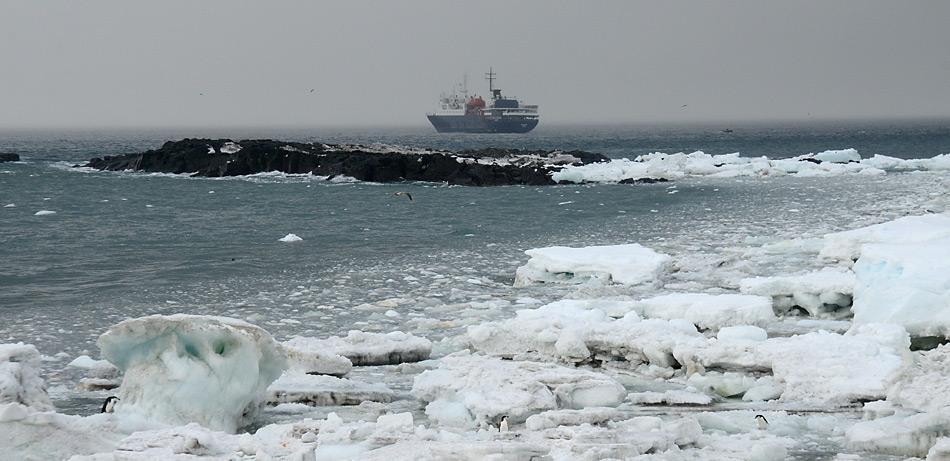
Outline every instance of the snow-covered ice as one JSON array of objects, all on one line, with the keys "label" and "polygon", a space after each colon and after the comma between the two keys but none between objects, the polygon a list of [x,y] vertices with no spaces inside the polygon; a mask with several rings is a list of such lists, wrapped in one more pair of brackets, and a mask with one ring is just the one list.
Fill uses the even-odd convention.
[{"label": "snow-covered ice", "polygon": [[862,245],[874,243],[887,244],[911,244],[929,241],[944,237],[950,237],[950,214],[942,213],[903,217],[895,220],[856,229],[824,235],[824,244],[820,252],[819,256],[824,259],[850,262],[858,259],[862,253]]},{"label": "snow-covered ice", "polygon": [[671,260],[670,256],[656,252],[638,244],[597,246],[573,248],[561,246],[531,249],[524,252],[530,257],[528,262],[516,270],[515,286],[525,286],[537,283],[557,283],[596,280],[606,283],[610,282],[628,285],[647,283],[657,283],[662,275],[668,270]]},{"label": "snow-covered ice", "polygon": [[41,376],[41,357],[39,352],[34,346],[20,343],[14,344],[0,344],[0,404],[11,403],[18,403],[37,410],[52,410],[53,406],[48,396],[43,378]]},{"label": "snow-covered ice", "polygon": [[813,317],[829,314],[846,317],[851,306],[856,277],[852,271],[829,268],[824,269],[799,275],[746,278],[740,281],[740,292],[771,297],[773,309],[779,313],[787,313],[794,308],[802,309]]},{"label": "snow-covered ice", "polygon": [[353,366],[352,362],[347,357],[325,350],[324,344],[311,338],[297,336],[281,344],[288,361],[288,367],[293,370],[299,371],[304,373],[342,376],[350,372]]},{"label": "snow-covered ice", "polygon": [[296,372],[286,372],[268,387],[268,403],[272,404],[289,403],[301,403],[314,406],[358,405],[365,401],[388,403],[394,399],[395,393],[382,383],[368,383],[332,376],[307,374]]},{"label": "snow-covered ice", "polygon": [[319,354],[345,357],[355,366],[384,365],[408,362],[415,362],[428,359],[432,349],[432,343],[427,339],[399,331],[387,333],[378,333],[350,330],[346,336],[340,337],[335,336],[323,339],[304,337],[295,337],[283,344],[299,352],[298,355],[309,354]]},{"label": "snow-covered ice", "polygon": [[221,317],[176,314],[168,316],[156,315],[123,321],[110,329],[97,340],[103,357],[124,372],[116,414],[127,419],[172,424],[199,423],[208,428],[232,432],[246,422],[246,418],[253,415],[264,397],[268,385],[280,376],[286,364],[278,343],[263,329],[239,320]]},{"label": "snow-covered ice", "polygon": [[623,385],[603,374],[541,362],[501,360],[497,358],[460,353],[442,358],[437,369],[425,371],[415,378],[412,389],[413,396],[427,403],[426,414],[434,421],[451,426],[474,427],[485,422],[496,425],[502,416],[508,416],[511,423],[522,423],[532,414],[561,408],[572,409],[600,406],[618,406],[627,395]]},{"label": "snow-covered ice", "polygon": [[635,304],[635,309],[642,317],[666,319],[684,319],[704,330],[718,330],[724,327],[740,325],[749,325],[764,326],[776,320],[770,299],[762,296],[735,294],[727,294],[715,295],[695,293],[674,293],[641,300]]},{"label": "snow-covered ice", "polygon": [[950,337],[950,257],[950,235],[939,239],[911,244],[868,244],[863,246],[861,255],[854,267],[857,280],[853,310],[855,324],[874,323],[894,323],[902,326],[914,337],[931,336]]}]

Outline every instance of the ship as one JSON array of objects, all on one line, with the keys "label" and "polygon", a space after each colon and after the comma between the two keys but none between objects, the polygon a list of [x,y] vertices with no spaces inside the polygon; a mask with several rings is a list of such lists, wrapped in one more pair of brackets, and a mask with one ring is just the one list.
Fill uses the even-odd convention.
[{"label": "ship", "polygon": [[492,100],[486,102],[481,96],[468,94],[467,77],[463,79],[463,85],[456,85],[451,94],[441,94],[439,111],[427,114],[428,120],[439,133],[527,133],[536,127],[539,122],[538,106],[525,104],[517,99],[503,96],[501,89],[494,87],[494,80],[498,77],[491,68],[486,75]]}]

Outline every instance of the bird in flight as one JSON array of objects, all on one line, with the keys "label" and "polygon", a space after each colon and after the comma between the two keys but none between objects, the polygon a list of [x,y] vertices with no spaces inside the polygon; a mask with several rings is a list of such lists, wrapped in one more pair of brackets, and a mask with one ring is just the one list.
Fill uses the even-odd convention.
[{"label": "bird in flight", "polygon": [[401,192],[396,192],[392,195],[395,196],[406,196],[411,201],[413,201],[413,199],[410,193],[399,191]]},{"label": "bird in flight", "polygon": [[685,104],[683,105],[681,105],[681,109],[684,108],[685,108],[689,105]]},{"label": "bird in flight", "polygon": [[316,90],[311,88],[309,91],[309,93],[312,93]]}]

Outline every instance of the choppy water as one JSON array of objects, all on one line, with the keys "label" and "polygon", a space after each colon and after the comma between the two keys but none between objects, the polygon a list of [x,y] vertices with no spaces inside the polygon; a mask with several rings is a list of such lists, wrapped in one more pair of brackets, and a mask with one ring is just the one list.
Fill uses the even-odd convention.
[{"label": "choppy water", "polygon": [[[302,176],[261,175],[245,178],[211,179],[178,176],[77,171],[68,166],[98,156],[140,151],[183,136],[267,137],[291,140],[394,144],[455,149],[493,147],[584,149],[630,159],[640,153],[690,151],[783,157],[853,146],[865,156],[881,154],[905,158],[922,158],[950,152],[950,127],[943,123],[914,124],[691,127],[543,127],[528,135],[437,135],[426,129],[338,130],[324,131],[206,130],[98,132],[0,132],[0,151],[19,152],[24,162],[0,164],[0,206],[13,203],[15,207],[0,208],[0,342],[22,341],[35,344],[52,359],[46,369],[60,408],[82,412],[99,402],[72,391],[77,376],[63,365],[80,353],[98,356],[94,339],[116,321],[145,314],[183,312],[251,318],[281,339],[297,334],[324,336],[344,333],[350,329],[411,331],[434,340],[453,336],[468,324],[511,315],[529,296],[546,302],[570,295],[643,295],[646,288],[511,288],[515,268],[526,260],[522,250],[541,246],[640,243],[674,255],[680,269],[666,289],[712,291],[730,289],[740,277],[806,269],[815,264],[810,256],[776,255],[753,249],[782,239],[815,237],[829,231],[856,227],[927,209],[943,209],[950,179],[939,173],[906,173],[872,177],[735,179],[692,178],[667,184],[473,188],[420,184],[333,184]],[[276,241],[290,232],[305,240],[290,245]],[[414,202],[391,195],[396,191],[411,191]],[[56,211],[54,215],[34,216],[39,209]],[[393,298],[386,307],[370,304]],[[383,315],[390,308],[400,315]]]}]

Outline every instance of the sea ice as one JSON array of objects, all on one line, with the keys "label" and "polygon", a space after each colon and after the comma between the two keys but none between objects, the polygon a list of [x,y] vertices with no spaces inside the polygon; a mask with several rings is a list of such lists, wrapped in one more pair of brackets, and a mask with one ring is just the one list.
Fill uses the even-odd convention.
[{"label": "sea ice", "polygon": [[432,342],[426,339],[399,331],[387,333],[376,333],[351,330],[346,337],[331,337],[323,339],[304,337],[296,337],[284,343],[284,345],[305,353],[321,353],[325,355],[346,357],[355,366],[388,365],[425,360],[429,358],[432,348]]},{"label": "sea ice", "polygon": [[278,241],[287,243],[296,242],[302,241],[303,239],[295,234],[291,233],[290,233],[285,236],[279,239],[278,240]]},{"label": "sea ice", "polygon": [[168,316],[156,315],[123,321],[110,329],[97,340],[103,357],[124,372],[116,414],[127,419],[173,424],[199,423],[208,428],[232,432],[246,422],[246,417],[253,414],[264,397],[267,386],[279,376],[287,364],[278,344],[264,329],[239,320],[222,317],[177,314]]},{"label": "sea ice", "polygon": [[296,372],[286,372],[268,387],[268,403],[276,405],[282,403],[302,403],[313,406],[324,406],[357,405],[365,401],[370,401],[386,403],[393,401],[395,393],[382,383],[366,383],[353,380],[321,375],[313,375]]},{"label": "sea ice", "polygon": [[33,345],[19,343],[13,344],[0,344],[0,404],[11,403],[18,403],[36,410],[52,410],[53,406],[47,394],[45,383],[40,374],[41,368],[41,355]]},{"label": "sea ice", "polygon": [[904,408],[922,412],[950,412],[950,345],[943,345],[929,351],[915,352],[913,363],[906,367],[898,380],[889,390],[887,397],[887,402]]},{"label": "sea ice", "polygon": [[39,411],[34,407],[27,407],[17,403],[0,404],[0,447],[3,451],[0,458],[7,460],[26,461],[42,461],[67,459],[75,455],[85,455],[113,449],[124,436],[116,431],[114,414],[99,414],[87,417],[60,414],[52,411]]},{"label": "sea ice", "polygon": [[630,312],[620,319],[609,318],[601,309],[588,309],[590,304],[579,301],[561,301],[533,309],[518,310],[515,318],[473,326],[468,329],[467,339],[475,349],[491,354],[512,356],[532,352],[551,359],[568,363],[579,363],[589,361],[622,361],[631,368],[644,363],[669,368],[679,361],[673,357],[676,349],[692,350],[705,344],[705,339],[689,321],[681,320],[641,319],[636,312]]},{"label": "sea ice", "polygon": [[56,214],[56,211],[48,210],[41,210],[34,213],[35,216],[42,216]]},{"label": "sea ice", "polygon": [[779,313],[786,313],[795,308],[800,308],[813,317],[845,310],[851,306],[855,282],[855,274],[849,271],[826,268],[819,271],[789,276],[761,277],[746,278],[740,281],[740,292],[771,297],[774,310]]},{"label": "sea ice", "polygon": [[551,247],[531,249],[524,252],[530,257],[528,262],[516,270],[515,286],[519,287],[539,283],[579,282],[591,279],[628,285],[647,283],[657,283],[662,275],[668,271],[671,259],[668,255],[662,254],[637,244],[597,246],[575,248],[567,247]]},{"label": "sea ice", "polygon": [[504,360],[485,356],[457,353],[440,359],[438,369],[425,371],[414,379],[412,395],[428,403],[425,413],[436,423],[472,428],[484,422],[496,425],[502,416],[508,415],[511,424],[522,423],[532,414],[555,409],[579,409],[598,406],[615,407],[621,403],[627,394],[623,386],[606,375],[574,368],[563,367],[548,363]]},{"label": "sea ice", "polygon": [[950,411],[940,413],[921,413],[909,415],[898,414],[868,421],[860,421],[846,431],[846,442],[848,447],[853,449],[894,455],[924,457],[940,438],[950,435]]},{"label": "sea ice", "polygon": [[80,355],[66,366],[87,370],[88,377],[102,379],[111,379],[116,378],[119,374],[118,369],[106,360],[97,360],[93,359],[87,355]]},{"label": "sea ice", "polygon": [[855,324],[872,323],[893,323],[903,326],[913,337],[934,336],[950,337],[950,259],[942,256],[950,255],[950,236],[915,244],[870,244],[862,246],[862,253],[854,267],[857,280],[853,310]]},{"label": "sea ice", "polygon": [[342,376],[350,372],[353,366],[351,361],[344,356],[324,350],[323,343],[315,343],[314,338],[301,337],[297,336],[281,344],[288,361],[288,368],[305,373]]},{"label": "sea ice", "polygon": [[635,304],[635,310],[644,317],[670,320],[675,319],[684,319],[704,330],[718,330],[724,327],[740,325],[751,325],[764,326],[776,320],[770,299],[762,296],[734,294],[725,294],[715,295],[695,293],[674,293],[641,300]]},{"label": "sea ice", "polygon": [[950,214],[942,213],[903,217],[892,221],[851,230],[824,235],[824,245],[819,254],[822,259],[850,262],[858,259],[862,253],[861,249],[863,245],[871,243],[883,243],[887,244],[906,243],[918,243],[945,237],[950,237]]}]

